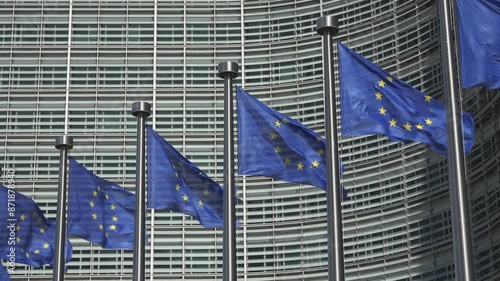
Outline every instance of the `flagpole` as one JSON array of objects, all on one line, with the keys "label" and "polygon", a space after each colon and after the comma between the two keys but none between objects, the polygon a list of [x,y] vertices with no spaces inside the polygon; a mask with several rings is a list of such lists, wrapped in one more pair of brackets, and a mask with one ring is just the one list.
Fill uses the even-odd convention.
[{"label": "flagpole", "polygon": [[345,281],[344,270],[343,238],[341,204],[342,192],[342,188],[340,184],[340,159],[338,150],[337,119],[334,77],[333,52],[333,35],[338,34],[338,19],[332,16],[322,16],[317,21],[317,32],[323,36],[323,60],[324,82],[325,117],[326,135],[326,171],[332,171],[327,173],[327,224],[328,246],[328,281]]},{"label": "flagpole", "polygon": [[224,79],[224,154],[223,158],[224,164],[224,198],[223,217],[224,221],[223,234],[223,281],[237,281],[237,275],[236,237],[235,224],[236,217],[235,212],[234,165],[234,150],[233,111],[233,79],[238,76],[238,63],[227,61],[218,64],[218,73],[219,77]]},{"label": "flagpole", "polygon": [[133,260],[133,281],[145,281],[145,263],[146,229],[146,200],[145,177],[145,159],[146,119],[151,113],[151,104],[144,102],[134,102],[132,105],[132,115],[137,117],[137,136],[136,159],[136,186],[135,193],[136,197],[135,212],[135,224]]},{"label": "flagpole", "polygon": [[472,281],[476,279],[474,262],[470,223],[470,213],[467,186],[466,173],[461,114],[460,95],[457,84],[458,80],[455,62],[455,55],[453,45],[453,38],[451,28],[451,3],[447,0],[439,0],[439,11],[441,23],[441,47],[444,84],[445,105],[447,114],[448,150],[449,176],[452,228],[455,265],[455,280]]},{"label": "flagpole", "polygon": [[67,215],[66,209],[67,207],[66,198],[67,190],[67,166],[69,150],[73,148],[73,137],[66,135],[62,135],[55,138],[55,147],[60,150],[59,173],[57,210],[56,227],[56,237],[54,266],[53,273],[53,281],[63,281],[65,272],[65,248],[67,237]]}]

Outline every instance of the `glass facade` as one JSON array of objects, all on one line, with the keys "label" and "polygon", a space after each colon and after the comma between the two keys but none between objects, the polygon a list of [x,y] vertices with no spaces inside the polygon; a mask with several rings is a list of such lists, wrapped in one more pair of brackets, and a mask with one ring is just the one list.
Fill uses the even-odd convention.
[{"label": "glass facade", "polygon": [[[20,0],[0,2],[0,155],[3,159],[3,183],[9,168],[15,172],[16,189],[34,199],[50,218],[55,218],[59,152],[54,148],[54,137],[66,132],[75,138],[71,155],[97,174],[130,190],[134,190],[136,119],[129,112],[134,101],[149,101],[155,110],[148,122],[181,152],[217,181],[222,183],[223,111],[223,80],[217,77],[217,63],[230,60],[240,63],[240,75],[235,82],[272,107],[304,123],[320,134],[324,133],[323,85],[321,39],[315,30],[317,18],[324,13],[340,18],[339,40],[393,74],[434,97],[442,100],[443,80],[440,55],[440,28],[436,0],[359,0],[355,1],[327,0],[257,1],[207,0]],[[391,143],[384,136],[341,137],[341,156],[346,169],[343,182],[350,196],[343,204],[346,280],[453,280],[454,271],[447,160],[418,143]],[[241,280],[327,280],[326,195],[320,188],[276,181],[267,178],[236,176],[241,202],[236,209],[243,227],[237,231],[238,271]],[[499,280],[500,273],[500,92],[476,88],[464,92],[464,107],[473,114],[476,122],[476,146],[467,158],[477,280]],[[147,280],[222,280],[222,230],[204,230],[193,218],[162,210],[148,212]],[[133,251],[103,250],[98,246],[72,236],[74,251],[66,276],[68,280],[131,280]],[[13,280],[51,280],[52,268],[35,269],[18,265]]]}]

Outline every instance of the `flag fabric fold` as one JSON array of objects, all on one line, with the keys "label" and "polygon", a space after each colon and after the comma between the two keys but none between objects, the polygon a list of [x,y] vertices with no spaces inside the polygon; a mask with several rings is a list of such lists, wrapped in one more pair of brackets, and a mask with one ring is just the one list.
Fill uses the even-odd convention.
[{"label": "flag fabric fold", "polygon": [[103,179],[95,175],[74,159],[70,157],[69,196],[69,202],[68,231],[70,235],[74,235],[82,238],[88,241],[98,243],[105,249],[133,249],[134,242],[135,194],[128,191],[115,183]]},{"label": "flag fabric fold", "polygon": [[8,274],[7,270],[1,262],[0,264],[0,280],[4,281],[8,281],[12,280],[10,278],[9,272]]},{"label": "flag fabric fold", "polygon": [[500,24],[500,1],[496,0],[457,0],[457,21],[459,33],[460,61],[461,84],[462,88],[467,88],[481,85],[487,88],[494,89],[500,88],[500,34],[499,30]]},{"label": "flag fabric fold", "polygon": [[[14,190],[0,184],[0,204],[5,207],[0,209],[0,219],[2,227],[0,234],[0,258],[5,260],[28,265],[38,268],[44,265],[53,265],[55,257],[56,224],[54,220],[47,220],[42,212],[33,200]],[[65,249],[65,259],[67,263],[72,259],[72,245],[68,240]]]},{"label": "flag fabric fold", "polygon": [[223,227],[223,188],[177,151],[176,149],[149,126],[147,126],[147,160],[148,190],[148,207],[152,209],[165,209],[189,215],[195,218],[206,228]]},{"label": "flag fabric fold", "polygon": [[[380,134],[385,135],[392,141],[398,142],[413,141],[428,144],[433,151],[443,154],[447,154],[448,143],[447,136],[445,107],[443,103],[421,92],[389,74],[368,60],[348,48],[339,42],[338,47],[340,74],[340,92],[342,136],[359,136],[373,134]],[[470,152],[474,144],[474,120],[468,112],[462,112],[462,118],[465,153]]]},{"label": "flag fabric fold", "polygon": [[[237,87],[238,129],[238,166],[240,175],[257,176],[267,176],[279,180],[312,185],[326,190],[326,144],[323,138],[303,124],[267,106],[241,88]],[[343,189],[343,197],[347,196],[345,189]],[[341,174],[343,169],[341,164]]]}]

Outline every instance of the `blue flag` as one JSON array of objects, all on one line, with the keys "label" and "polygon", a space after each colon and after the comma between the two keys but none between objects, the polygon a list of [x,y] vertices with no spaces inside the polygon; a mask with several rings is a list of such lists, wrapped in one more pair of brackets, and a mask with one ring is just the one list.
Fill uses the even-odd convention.
[{"label": "blue flag", "polygon": [[[340,73],[340,91],[342,136],[359,136],[373,134],[380,134],[385,135],[392,141],[398,142],[411,141],[421,142],[427,144],[435,151],[442,154],[447,154],[448,141],[447,136],[445,107],[443,103],[421,92],[389,74],[368,60],[338,42],[338,50]],[[474,121],[470,113],[462,113],[465,152],[470,152],[474,143]]]},{"label": "blue flag", "polygon": [[9,281],[11,280],[6,268],[5,268],[3,264],[0,263],[0,280],[5,281]]},{"label": "blue flag", "polygon": [[72,158],[70,158],[69,195],[69,211],[68,228],[69,234],[77,236],[91,242],[99,243],[104,249],[132,249],[134,242],[134,231],[135,195],[116,184],[105,180],[95,175]]},{"label": "blue flag", "polygon": [[[256,99],[244,90],[238,86],[237,90],[238,120],[238,163],[240,175],[259,176],[266,176],[283,181],[309,184],[326,190],[326,169],[325,162],[326,144],[323,138],[301,123],[281,113],[270,108]],[[343,189],[343,197],[347,196],[345,189]]]},{"label": "blue flag", "polygon": [[[53,265],[55,256],[54,258],[56,231],[56,225],[54,220],[47,220],[42,212],[33,200],[14,190],[0,184],[0,204],[5,207],[0,208],[0,218],[2,230],[0,233],[0,258],[6,260],[8,264],[13,263],[20,263],[32,266],[38,268],[44,265]],[[66,262],[70,261],[72,257],[72,244],[68,241],[65,248],[66,258]]]},{"label": "blue flag", "polygon": [[494,89],[500,87],[500,1],[496,0],[457,0],[457,9],[459,36],[462,87],[467,88],[482,85],[487,88]]},{"label": "blue flag", "polygon": [[206,228],[223,227],[223,188],[183,156],[170,144],[149,126],[147,127],[148,143],[147,147],[148,200],[148,207],[152,209],[166,209],[192,216],[197,219]]}]

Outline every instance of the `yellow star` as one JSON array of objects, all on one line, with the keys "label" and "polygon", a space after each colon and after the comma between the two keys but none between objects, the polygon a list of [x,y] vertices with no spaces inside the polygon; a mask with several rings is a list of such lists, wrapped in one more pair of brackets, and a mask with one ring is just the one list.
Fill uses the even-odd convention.
[{"label": "yellow star", "polygon": [[45,230],[42,228],[40,228],[40,233],[45,233]]},{"label": "yellow star", "polygon": [[271,133],[271,138],[273,139],[277,139],[278,135],[276,132],[272,132],[274,133]]},{"label": "yellow star", "polygon": [[40,250],[36,249],[34,252],[34,254],[39,254],[40,252]]},{"label": "yellow star", "polygon": [[275,149],[276,154],[277,153],[280,153],[281,151],[280,145],[279,147],[278,145]]},{"label": "yellow star", "polygon": [[431,96],[427,95],[425,97],[425,101],[428,102],[432,101],[431,100]]},{"label": "yellow star", "polygon": [[93,213],[92,216],[94,220],[97,220],[97,214],[95,213]]},{"label": "yellow star", "polygon": [[374,95],[376,95],[376,99],[381,100],[382,100],[382,96],[384,96],[379,92],[378,92]]},{"label": "yellow star", "polygon": [[380,108],[379,109],[380,114],[385,115],[385,114],[387,110],[382,107]]},{"label": "yellow star", "polygon": [[100,192],[101,190],[100,186],[97,186],[97,188]]},{"label": "yellow star", "polygon": [[99,225],[100,230],[103,230],[103,226],[104,225],[100,224]]},{"label": "yellow star", "polygon": [[416,128],[419,130],[421,130],[425,127],[419,123],[419,124],[416,125]]},{"label": "yellow star", "polygon": [[21,220],[24,221],[26,217],[23,213],[20,217]]},{"label": "yellow star", "polygon": [[114,222],[118,221],[118,220],[117,216],[113,216],[112,219]]},{"label": "yellow star", "polygon": [[406,131],[411,131],[412,126],[408,123],[410,122],[407,122],[404,126]]},{"label": "yellow star", "polygon": [[326,152],[322,149],[319,149],[317,154],[320,155],[322,155]]},{"label": "yellow star", "polygon": [[175,173],[175,177],[178,177],[178,173],[176,171]]},{"label": "yellow star", "polygon": [[390,76],[386,78],[388,79],[387,80],[390,82],[394,81],[392,80],[394,79]]},{"label": "yellow star", "polygon": [[116,226],[114,225],[112,225],[108,228],[111,230],[115,230],[116,232]]},{"label": "yellow star", "polygon": [[32,216],[34,217],[38,217],[38,213],[37,212],[33,212]]},{"label": "yellow star", "polygon": [[209,190],[204,190],[203,193],[206,197],[207,196],[209,195]]},{"label": "yellow star", "polygon": [[291,159],[288,157],[287,157],[283,160],[286,162],[284,163],[288,165],[291,164]]},{"label": "yellow star", "polygon": [[16,227],[16,231],[19,231],[20,230],[20,226],[18,224]]},{"label": "yellow star", "polygon": [[47,249],[47,247],[48,249],[50,245],[47,243],[46,242],[43,246],[43,248]]},{"label": "yellow star", "polygon": [[89,204],[92,208],[96,205],[95,204],[93,201],[90,201]]},{"label": "yellow star", "polygon": [[105,196],[106,200],[109,200],[109,195],[106,194]]},{"label": "yellow star", "polygon": [[200,200],[198,202],[199,206],[203,206],[204,203]]},{"label": "yellow star", "polygon": [[182,167],[184,165],[182,161],[181,163],[179,160],[178,164]]},{"label": "yellow star", "polygon": [[283,119],[283,123],[285,124],[289,124],[288,123],[287,119]]},{"label": "yellow star", "polygon": [[392,127],[395,127],[397,123],[397,122],[394,118],[388,122],[390,122],[390,126]]},{"label": "yellow star", "polygon": [[116,208],[117,207],[113,204],[110,206],[111,210],[115,210]]},{"label": "yellow star", "polygon": [[37,221],[38,222],[42,222],[43,221],[42,218],[38,218]]},{"label": "yellow star", "polygon": [[96,197],[97,197],[98,193],[97,191],[93,191],[93,196]]},{"label": "yellow star", "polygon": [[433,121],[429,118],[425,120],[426,124],[428,125],[432,125]]},{"label": "yellow star", "polygon": [[16,239],[17,242],[20,242],[21,240],[20,236],[19,238],[18,236]]},{"label": "yellow star", "polygon": [[303,166],[304,166],[300,161],[297,165],[297,169],[299,170],[303,170]]},{"label": "yellow star", "polygon": [[180,185],[178,184],[176,184],[176,190],[179,191],[180,189]]},{"label": "yellow star", "polygon": [[276,122],[275,120],[275,126],[277,127],[281,127],[281,122],[277,120]]},{"label": "yellow star", "polygon": [[378,84],[380,87],[384,87],[386,83],[382,80],[380,80],[379,82],[378,80]]},{"label": "yellow star", "polygon": [[321,138],[316,138],[316,142],[321,142],[322,141]]},{"label": "yellow star", "polygon": [[316,159],[313,163],[312,161],[312,166],[315,167],[319,167],[319,162],[316,161]]},{"label": "yellow star", "polygon": [[186,195],[183,196],[184,201],[188,201],[189,197]]},{"label": "yellow star", "polygon": [[110,234],[106,232],[105,235],[107,239],[109,235]]},{"label": "yellow star", "polygon": [[28,253],[26,253],[26,257],[28,257],[29,259],[30,255],[29,253]]},{"label": "yellow star", "polygon": [[205,180],[204,184],[207,186],[211,185],[210,184],[210,181],[209,180]]}]

